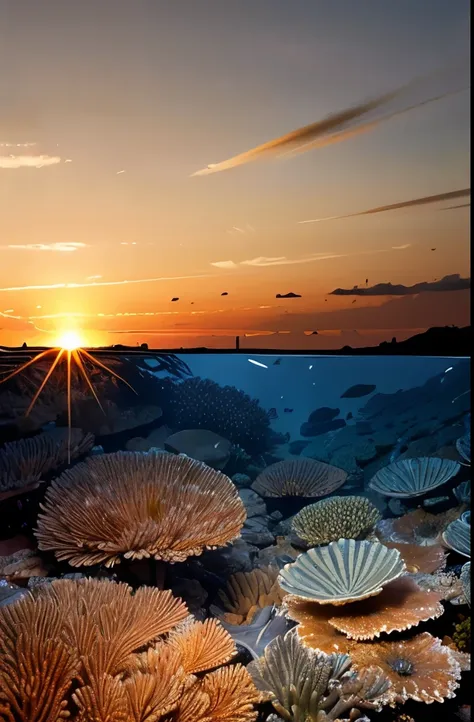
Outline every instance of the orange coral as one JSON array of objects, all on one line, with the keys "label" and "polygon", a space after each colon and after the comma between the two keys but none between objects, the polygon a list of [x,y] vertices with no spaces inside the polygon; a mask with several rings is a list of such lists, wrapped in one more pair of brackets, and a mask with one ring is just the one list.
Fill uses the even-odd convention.
[{"label": "orange coral", "polygon": [[[150,588],[141,588],[133,596],[128,585],[96,580],[60,580],[42,588],[11,606],[0,609],[0,652],[2,659],[0,674],[0,713],[7,722],[43,722],[70,718],[77,722],[144,722],[187,722],[251,722],[256,716],[253,706],[258,694],[246,670],[239,665],[217,670],[198,679],[194,674],[218,667],[228,661],[236,651],[230,637],[214,619],[203,624],[190,622],[185,605],[169,593]],[[171,630],[168,640],[162,637]]]},{"label": "orange coral", "polygon": [[395,542],[415,544],[426,546],[439,544],[443,532],[451,522],[458,518],[465,508],[463,505],[438,514],[432,514],[420,508],[410,512],[400,517],[391,519],[385,519],[377,524],[376,533],[381,542]]},{"label": "orange coral", "polygon": [[225,590],[219,592],[219,596],[224,606],[225,611],[221,611],[217,607],[213,607],[212,612],[228,624],[250,624],[258,610],[268,606],[280,605],[285,594],[279,587],[277,579],[279,571],[277,567],[270,567],[263,568],[256,568],[249,572],[238,572],[229,578]]},{"label": "orange coral", "polygon": [[245,509],[234,485],[225,475],[187,457],[163,453],[119,452],[90,458],[63,473],[48,489],[36,532],[40,550],[54,550],[58,559],[67,560],[74,566],[102,563],[110,567],[120,561],[121,555],[134,559],[151,557],[170,562],[184,561],[189,556],[201,554],[203,550],[222,546],[238,536],[246,516]]},{"label": "orange coral", "polygon": [[408,640],[394,642],[360,643],[352,648],[351,655],[354,665],[361,668],[373,665],[380,666],[391,682],[392,705],[405,702],[409,699],[421,702],[430,703],[436,701],[441,702],[446,698],[454,697],[461,673],[460,667],[449,648],[441,645],[441,640],[427,633],[422,633]]},{"label": "orange coral", "polygon": [[409,573],[432,573],[445,568],[447,555],[445,550],[441,545],[435,544],[428,546],[423,546],[418,544],[414,544],[394,542],[384,542],[385,547],[398,549],[405,563]]}]

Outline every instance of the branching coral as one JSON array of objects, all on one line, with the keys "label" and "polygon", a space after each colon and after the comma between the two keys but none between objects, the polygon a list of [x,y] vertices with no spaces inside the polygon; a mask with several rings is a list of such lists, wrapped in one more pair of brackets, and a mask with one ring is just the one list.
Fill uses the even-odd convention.
[{"label": "branching coral", "polygon": [[232,482],[223,474],[187,457],[163,453],[119,452],[90,458],[63,473],[47,490],[43,512],[39,517],[36,533],[40,550],[54,550],[58,559],[67,560],[74,566],[102,563],[110,567],[120,561],[121,555],[134,559],[151,557],[170,562],[184,561],[189,556],[201,554],[203,550],[224,545],[238,536],[245,519],[245,509]]},{"label": "branching coral", "polygon": [[283,637],[279,637],[267,646],[263,657],[251,663],[248,668],[258,689],[262,691],[264,698],[268,698],[282,719],[288,722],[303,722],[310,719],[319,722],[339,719],[344,712],[353,711],[351,719],[355,719],[355,708],[380,709],[387,700],[387,692],[390,686],[386,677],[379,668],[374,667],[364,670],[359,676],[350,672],[351,662],[347,655],[328,655],[303,647],[294,632],[290,631]]},{"label": "branching coral", "polygon": [[[217,670],[198,679],[195,675],[224,664],[236,653],[232,640],[215,620],[201,624],[186,620],[188,614],[185,605],[169,593],[150,588],[141,588],[132,596],[128,585],[96,580],[66,581],[62,580],[43,587],[13,605],[0,610],[0,651],[3,659],[0,674],[0,716],[7,722],[43,722],[68,718],[78,722],[160,722],[166,718],[167,722],[248,722],[256,718],[252,705],[257,699],[257,693],[247,672],[240,666]],[[171,631],[167,639],[162,636]]]},{"label": "branching coral", "polygon": [[68,458],[74,459],[88,452],[94,444],[94,437],[89,434],[85,434],[79,429],[71,429],[70,434],[67,429],[54,429],[51,431],[42,433],[34,437],[8,443],[0,449],[0,500],[10,495],[35,488],[42,481],[42,476],[57,468],[67,462]]},{"label": "branching coral", "polygon": [[193,377],[177,383],[169,379],[159,380],[160,390],[159,398],[165,420],[168,425],[177,430],[190,429],[203,429],[214,432],[239,445],[248,452],[254,454],[262,453],[268,449],[270,436],[270,424],[268,414],[257,401],[233,386],[221,386],[212,380]]},{"label": "branching coral", "polygon": [[335,496],[331,498],[322,500],[316,503],[303,508],[292,520],[292,529],[300,538],[308,542],[311,546],[324,545],[341,538],[352,539],[364,539],[368,537],[381,516],[376,507],[365,497],[350,496],[342,497]]},{"label": "branching coral", "polygon": [[252,489],[264,497],[280,497],[289,496],[312,497],[321,497],[333,492],[343,484],[347,478],[347,473],[339,468],[308,458],[299,458],[280,461],[270,465],[260,474],[252,485]]},{"label": "branching coral", "polygon": [[228,624],[250,624],[258,610],[270,606],[279,606],[285,594],[280,588],[277,580],[279,568],[270,566],[266,568],[256,568],[249,572],[238,572],[230,577],[224,590],[219,592],[219,596],[225,610],[214,607],[210,607],[213,613]]}]

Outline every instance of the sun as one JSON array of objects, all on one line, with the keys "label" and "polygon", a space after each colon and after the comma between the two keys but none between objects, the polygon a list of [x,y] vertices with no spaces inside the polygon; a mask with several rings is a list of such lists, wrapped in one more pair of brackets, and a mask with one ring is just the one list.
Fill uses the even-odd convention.
[{"label": "sun", "polygon": [[78,332],[71,330],[63,333],[59,336],[55,345],[57,347],[64,350],[69,352],[74,351],[79,348],[85,345],[83,340]]}]

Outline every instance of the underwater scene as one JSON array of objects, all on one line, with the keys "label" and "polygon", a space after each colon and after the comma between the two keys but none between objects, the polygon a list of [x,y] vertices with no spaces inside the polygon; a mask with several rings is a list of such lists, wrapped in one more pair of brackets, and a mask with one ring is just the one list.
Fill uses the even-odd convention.
[{"label": "underwater scene", "polygon": [[141,350],[49,350],[0,356],[0,721],[5,722],[321,722],[338,721],[422,722],[433,719],[470,721],[469,683],[471,632],[470,609],[470,366],[468,358],[185,353],[179,355]]}]

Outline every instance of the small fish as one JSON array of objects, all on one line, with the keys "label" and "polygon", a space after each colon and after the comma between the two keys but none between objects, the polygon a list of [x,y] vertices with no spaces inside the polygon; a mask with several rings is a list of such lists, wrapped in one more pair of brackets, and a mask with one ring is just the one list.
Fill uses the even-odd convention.
[{"label": "small fish", "polygon": [[437,249],[435,248],[431,248],[431,251],[435,251]]},{"label": "small fish", "polygon": [[268,412],[268,417],[270,420],[279,418],[278,417],[278,414],[276,408],[272,407]]},{"label": "small fish", "polygon": [[179,301],[179,297],[173,297],[171,300],[171,302],[174,302]]},{"label": "small fish", "polygon": [[222,291],[221,296],[228,296],[228,292],[223,292]]},{"label": "small fish", "polygon": [[288,408],[284,408],[284,413],[292,413],[293,411],[293,409]]},{"label": "small fish", "polygon": [[282,360],[281,358],[277,358],[274,362],[273,365],[280,365]]},{"label": "small fish", "polygon": [[352,302],[352,304],[356,303],[357,301],[357,299],[354,299]]}]

